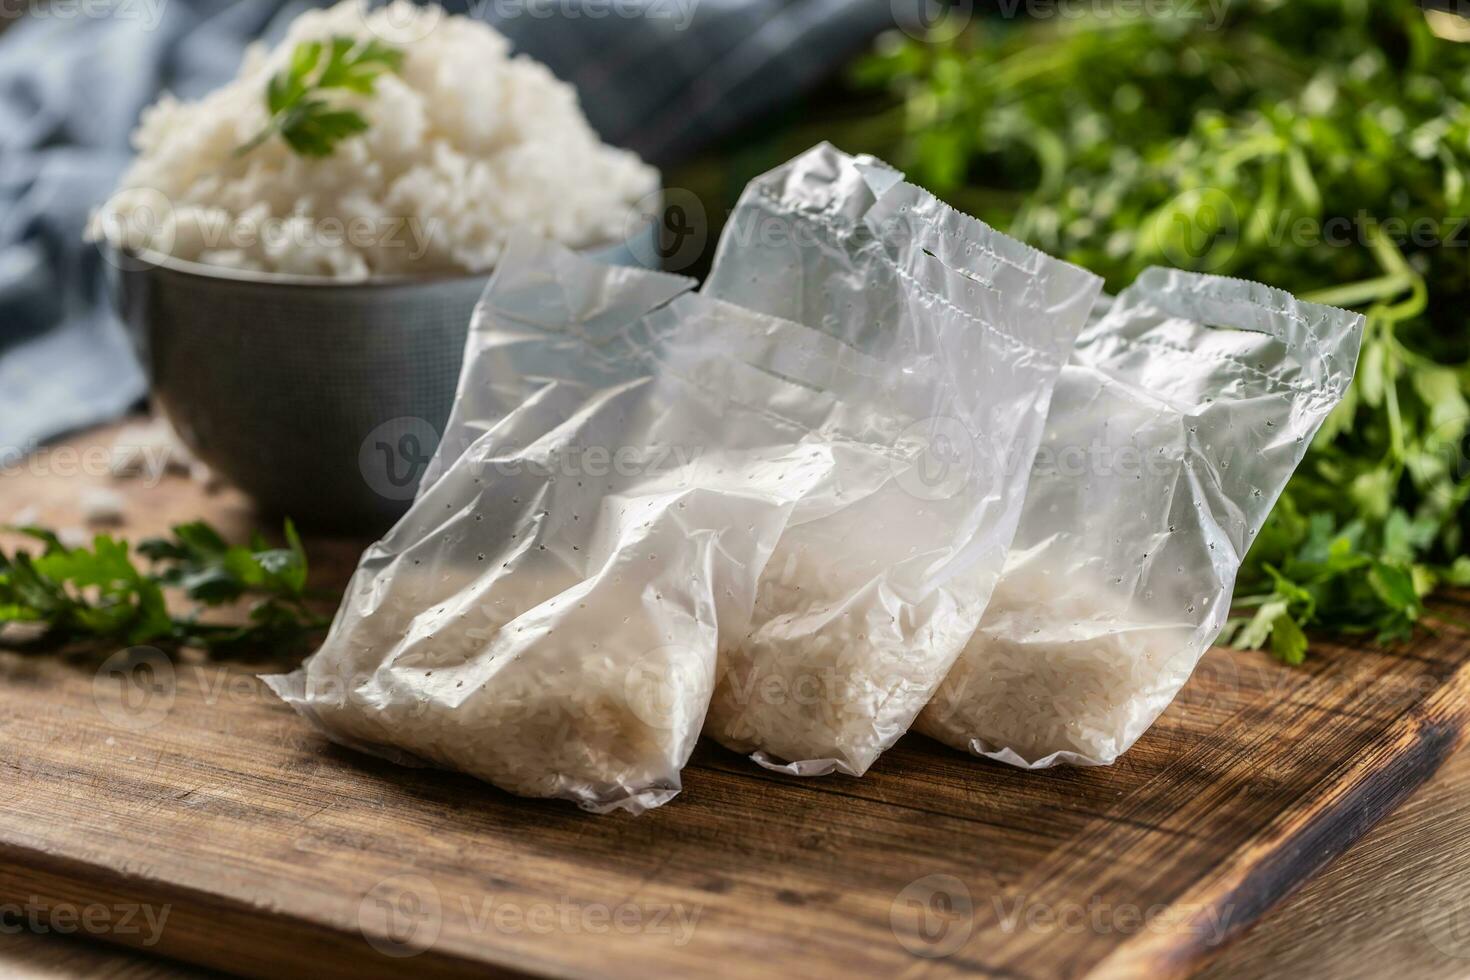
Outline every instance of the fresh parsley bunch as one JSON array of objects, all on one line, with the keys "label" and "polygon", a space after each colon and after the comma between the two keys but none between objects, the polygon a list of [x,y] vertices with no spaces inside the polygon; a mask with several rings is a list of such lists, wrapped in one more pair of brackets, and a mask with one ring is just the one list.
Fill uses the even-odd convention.
[{"label": "fresh parsley bunch", "polygon": [[401,69],[403,52],[377,41],[360,42],[348,37],[337,36],[326,42],[314,41],[300,43],[293,49],[288,65],[269,80],[264,100],[271,117],[262,131],[235,150],[236,156],[247,154],[273,135],[279,135],[297,155],[319,157],[331,155],[339,141],[367,130],[369,124],[358,112],[348,109],[333,109],[322,93],[335,90],[367,95],[373,94],[378,76]]},{"label": "fresh parsley bunch", "polygon": [[1174,265],[1266,282],[1309,299],[1363,311],[1368,321],[1355,385],[1326,423],[1242,567],[1226,641],[1249,647],[1268,645],[1284,661],[1299,662],[1308,648],[1304,629],[1367,633],[1383,640],[1403,639],[1427,615],[1425,599],[1439,583],[1470,585],[1470,560],[1463,556],[1470,494],[1470,323],[1470,45],[1436,35],[1424,12],[1405,0],[1232,0],[1217,23],[1210,5],[1181,1],[1174,16],[1144,17],[1117,11],[1032,23],[979,20],[946,41],[888,43],[857,68],[859,82],[894,93],[903,135],[897,155],[914,179],[1033,244],[1102,273],[1115,291],[1151,264]]},{"label": "fresh parsley bunch", "polygon": [[[177,525],[171,537],[145,540],[138,545],[136,555],[147,560],[148,568],[140,568],[126,542],[98,534],[90,547],[67,548],[50,530],[34,527],[15,529],[42,544],[39,556],[20,549],[9,555],[0,550],[0,627],[14,623],[31,624],[48,645],[87,641],[202,648],[215,653],[294,653],[329,623],[307,606],[307,557],[293,524],[285,522],[286,547],[273,548],[257,534],[248,546],[230,546],[206,522]],[[164,590],[177,589],[200,607],[214,607],[253,597],[247,625],[227,625],[201,622],[196,613],[178,618],[169,612]]]}]

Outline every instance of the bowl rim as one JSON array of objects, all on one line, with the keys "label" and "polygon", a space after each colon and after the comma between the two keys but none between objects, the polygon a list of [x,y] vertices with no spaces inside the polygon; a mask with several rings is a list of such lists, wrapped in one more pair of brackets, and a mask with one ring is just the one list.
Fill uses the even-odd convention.
[{"label": "bowl rim", "polygon": [[[107,242],[106,248],[113,253],[113,261],[122,272],[159,270],[192,278],[222,281],[240,284],[309,288],[364,289],[422,284],[427,285],[486,279],[492,274],[493,268],[482,273],[440,274],[429,276],[396,275],[371,277],[364,279],[338,279],[330,277],[292,273],[275,273],[213,265],[181,258],[149,248],[121,247]],[[129,268],[126,263],[143,263],[145,269]]]},{"label": "bowl rim", "polygon": [[[452,272],[429,275],[383,275],[360,279],[340,279],[327,276],[267,272],[213,265],[181,258],[150,248],[125,247],[103,241],[104,248],[112,254],[109,261],[122,272],[144,271],[126,268],[125,262],[141,262],[152,268],[183,276],[251,285],[297,287],[310,289],[369,290],[379,288],[400,288],[408,286],[440,286],[469,283],[482,283],[494,273],[493,266],[480,272]],[[595,256],[628,248],[656,225],[651,218],[635,234],[613,241],[576,248],[578,252]]]}]

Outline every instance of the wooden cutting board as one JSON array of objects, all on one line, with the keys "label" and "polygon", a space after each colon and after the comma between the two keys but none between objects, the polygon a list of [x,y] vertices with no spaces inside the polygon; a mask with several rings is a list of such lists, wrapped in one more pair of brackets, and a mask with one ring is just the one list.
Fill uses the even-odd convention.
[{"label": "wooden cutting board", "polygon": [[[593,976],[826,974],[1038,977],[1187,975],[1398,803],[1459,743],[1470,711],[1470,641],[1450,632],[1397,650],[1319,645],[1306,669],[1284,669],[1261,655],[1212,650],[1186,690],[1148,735],[1114,767],[1028,773],[978,761],[918,737],[906,738],[863,779],[779,777],[715,747],[701,747],[674,802],[642,817],[587,815],[564,803],[520,800],[457,774],[398,768],[333,747],[259,685],[250,665],[183,664],[121,674],[110,649],[61,658],[0,652],[0,909],[189,961],[255,976],[477,975]],[[200,515],[239,535],[254,518],[234,492],[210,495],[178,477],[151,488],[95,476],[24,472],[0,478],[0,522],[28,502],[52,525],[73,523],[82,487],[113,484],[128,496],[128,533],[137,536]],[[319,583],[341,585],[362,542],[311,541]],[[79,444],[108,444],[105,431]]]}]

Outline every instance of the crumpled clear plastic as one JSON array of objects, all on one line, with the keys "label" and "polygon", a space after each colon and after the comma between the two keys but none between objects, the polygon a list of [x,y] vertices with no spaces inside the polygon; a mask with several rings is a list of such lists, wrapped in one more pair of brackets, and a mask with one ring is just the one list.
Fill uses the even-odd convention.
[{"label": "crumpled clear plastic", "polygon": [[1236,573],[1249,546],[1320,425],[1352,380],[1363,327],[1361,315],[1296,300],[1285,292],[1243,281],[1155,268],[1145,271],[1082,335],[1056,387],[1012,552],[979,628],[914,729],[958,748],[1021,767],[1109,764],[1132,745],[1176,695],[1226,620]]},{"label": "crumpled clear plastic", "polygon": [[601,389],[648,377],[656,365],[646,342],[631,342],[619,333],[642,317],[694,288],[696,281],[684,276],[597,262],[526,234],[512,234],[498,271],[472,315],[454,401],[441,438],[415,493],[421,498],[475,441],[532,400],[577,407]]},{"label": "crumpled clear plastic", "polygon": [[748,185],[727,225],[704,293],[818,329],[878,366],[860,399],[893,399],[909,422],[889,436],[895,464],[878,475],[851,456],[835,457],[839,498],[813,497],[798,503],[759,583],[750,630],[722,637],[719,676],[705,732],[769,768],[808,776],[837,771],[859,776],[905,731],[935,690],[979,621],[1016,527],[1030,459],[1041,433],[1052,385],[1102,286],[1097,276],[1040,253],[943,204],[876,160],[846,155],[824,143]]},{"label": "crumpled clear plastic", "polygon": [[882,484],[917,446],[899,436],[909,423],[898,400],[869,387],[883,365],[817,331],[686,291],[688,279],[602,265],[548,244],[518,237],[506,252],[474,316],[458,400],[442,448],[409,514],[363,557],[323,647],[296,674],[268,679],[274,689],[337,741],[402,762],[428,762],[463,770],[521,795],[568,798],[591,810],[643,810],[671,799],[706,715],[720,638],[747,633],[756,581],[791,514],[832,511],[851,488]]}]

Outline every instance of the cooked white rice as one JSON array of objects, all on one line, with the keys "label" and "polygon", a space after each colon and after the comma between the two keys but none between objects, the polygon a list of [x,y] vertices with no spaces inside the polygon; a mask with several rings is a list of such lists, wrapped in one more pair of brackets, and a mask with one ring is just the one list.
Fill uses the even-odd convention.
[{"label": "cooked white rice", "polygon": [[[359,279],[375,276],[482,271],[494,265],[510,228],[518,226],[575,248],[617,241],[628,233],[634,203],[657,188],[658,174],[632,153],[602,144],[581,111],[574,90],[527,56],[512,57],[507,39],[479,21],[401,2],[371,10],[352,0],[300,16],[275,50],[252,45],[236,79],[196,103],[165,96],[145,112],[133,138],[138,155],[113,198],[95,216],[88,236],[215,265],[260,271]],[[324,159],[299,156],[277,135],[242,156],[234,153],[266,125],[265,87],[300,42],[338,36],[389,43],[405,52],[401,71],[379,75],[372,96],[330,92],[332,108],[355,108],[370,125],[366,132],[344,140]]]}]

